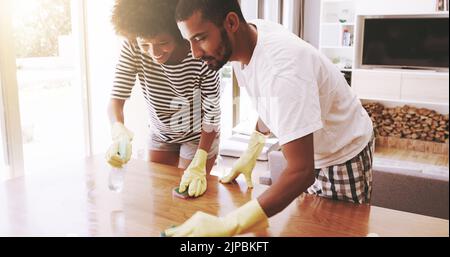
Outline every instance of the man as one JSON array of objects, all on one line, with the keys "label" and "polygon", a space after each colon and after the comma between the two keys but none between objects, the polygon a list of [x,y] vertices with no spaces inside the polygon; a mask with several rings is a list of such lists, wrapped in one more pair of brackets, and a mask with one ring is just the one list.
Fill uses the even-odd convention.
[{"label": "man", "polygon": [[[240,86],[245,87],[248,93],[253,99],[260,118],[259,122],[263,122],[279,140],[284,155],[287,160],[287,167],[273,185],[260,196],[224,217],[219,218],[199,211],[181,226],[165,230],[168,236],[229,236],[254,231],[268,226],[268,218],[281,211],[304,191],[333,199],[362,203],[369,202],[371,189],[371,179],[373,127],[370,118],[338,69],[324,56],[311,46],[279,25],[268,21],[258,20],[246,23],[237,0],[180,0],[176,12],[176,19],[183,37],[189,40],[194,57],[204,60],[210,68],[219,69],[228,61],[233,61],[233,67]],[[241,172],[248,177],[261,150],[264,138],[258,125],[248,149],[232,169],[232,173],[221,180],[224,184],[232,180]]]},{"label": "man", "polygon": [[206,175],[211,171],[218,152],[220,116],[220,92],[218,72],[210,69],[201,61],[193,58],[188,42],[183,39],[173,17],[178,0],[116,0],[112,15],[112,23],[117,33],[126,38],[122,47],[115,74],[115,78],[108,111],[112,125],[112,143],[106,155],[107,161],[113,166],[120,167],[130,159],[133,133],[124,126],[124,105],[131,93],[137,77],[150,115],[150,129],[148,144],[150,161],[183,168],[185,170],[179,186],[179,193],[187,192],[192,197],[201,196],[207,190]]}]

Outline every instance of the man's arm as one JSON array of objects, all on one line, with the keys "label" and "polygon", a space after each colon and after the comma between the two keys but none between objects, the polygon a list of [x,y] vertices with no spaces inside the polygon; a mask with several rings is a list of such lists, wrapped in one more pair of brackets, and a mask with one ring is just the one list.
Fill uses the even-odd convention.
[{"label": "man's arm", "polygon": [[124,115],[123,111],[125,102],[125,100],[111,98],[109,102],[108,109],[108,114],[110,121],[111,124],[114,124],[115,122],[119,122],[123,124],[124,124]]},{"label": "man's arm", "polygon": [[286,144],[283,148],[283,152],[288,161],[288,166],[283,172],[278,181],[274,184],[257,199],[251,200],[239,208],[225,216],[220,218],[203,212],[198,212],[187,221],[178,227],[172,228],[165,230],[166,236],[231,236],[263,229],[268,227],[268,218],[283,210],[287,206],[297,197],[307,189],[314,181],[313,133]]},{"label": "man's arm", "polygon": [[261,153],[264,147],[267,135],[270,134],[270,131],[263,121],[259,118],[254,130],[250,136],[248,144],[247,149],[234,164],[229,173],[225,176],[220,179],[220,183],[229,183],[234,180],[241,174],[243,174],[245,178],[248,188],[253,188],[252,176],[252,172],[256,164],[257,158]]},{"label": "man's arm", "polygon": [[259,203],[267,216],[269,217],[273,216],[285,208],[297,197],[302,193],[306,191],[309,186],[313,184],[315,179],[314,170],[314,159],[313,138],[313,133],[285,144],[282,148],[282,152],[287,160],[287,166],[275,183],[258,198]]}]

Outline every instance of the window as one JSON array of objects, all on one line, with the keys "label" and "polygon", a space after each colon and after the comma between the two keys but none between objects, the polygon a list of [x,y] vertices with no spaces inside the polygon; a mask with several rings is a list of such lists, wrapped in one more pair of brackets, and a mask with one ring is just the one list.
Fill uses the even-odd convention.
[{"label": "window", "polygon": [[81,2],[74,0],[8,0],[0,2],[0,32],[2,40],[0,44],[0,74],[2,90],[0,124],[0,176],[9,178],[23,175],[23,171],[31,173],[44,170],[55,163],[84,158],[87,152],[86,122],[84,85],[81,78],[81,46],[79,21],[82,19]]},{"label": "window", "polygon": [[1,82],[0,80],[0,182],[6,179],[6,173],[7,169],[6,162],[6,151],[5,153],[6,147],[6,141],[4,121],[3,112],[4,114],[3,105],[3,100]]},{"label": "window", "polygon": [[25,172],[32,172],[43,169],[55,162],[62,162],[73,159],[80,159],[84,157],[84,146],[83,107],[81,99],[81,86],[76,77],[77,58],[76,39],[72,29],[71,0],[38,0],[34,1],[22,0],[15,0],[12,5],[13,39],[16,56],[16,71],[19,97]]},{"label": "window", "polygon": [[232,68],[229,63],[222,68],[221,73],[221,98],[220,102],[221,108],[221,140],[227,138],[232,135],[233,119],[233,109],[234,105],[233,98],[233,87]]},{"label": "window", "polygon": [[6,179],[23,174],[23,157],[20,122],[20,115],[18,106],[17,85],[16,80],[14,47],[13,47],[11,19],[11,1],[0,1],[0,38],[2,39],[0,42],[0,143],[0,153],[0,166],[4,166],[0,168],[0,177]]},{"label": "window", "polygon": [[[121,38],[117,37],[110,21],[114,0],[106,0],[102,1],[86,1],[86,36],[87,60],[90,100],[90,113],[91,117],[90,124],[92,136],[91,142],[93,154],[103,154],[108,148],[111,142],[110,129],[110,124],[107,112],[107,108],[114,77],[115,68],[120,50],[121,42]],[[133,94],[132,98],[125,104],[125,120],[127,127],[135,133],[133,141],[133,152],[134,158],[146,143],[140,139],[146,135],[143,130],[146,126],[147,116],[146,111],[141,109],[143,102],[139,87],[133,87],[137,92]]]},{"label": "window", "polygon": [[[241,2],[241,7],[243,14],[247,21],[250,21],[257,18],[269,20],[280,23],[288,29],[297,35],[302,36],[303,30],[303,21],[304,1],[300,0],[283,0],[285,1],[277,0],[246,0]],[[237,120],[239,124],[239,131],[252,131],[255,127],[258,117],[257,113],[251,102],[251,100],[245,90],[240,90],[234,101],[239,103],[239,109],[243,111],[238,111],[239,115]]]},{"label": "window", "polygon": [[[252,131],[255,127],[258,115],[255,109],[253,108],[250,97],[248,95],[245,89],[241,89],[233,102],[238,103],[238,117],[235,117],[239,127],[247,131]],[[262,15],[261,13],[264,11],[264,1],[256,0],[246,0],[241,2],[241,7],[243,14],[247,21],[254,19],[256,19]],[[269,4],[274,1],[269,1],[271,2],[266,2]],[[268,8],[265,9],[268,10]]]}]

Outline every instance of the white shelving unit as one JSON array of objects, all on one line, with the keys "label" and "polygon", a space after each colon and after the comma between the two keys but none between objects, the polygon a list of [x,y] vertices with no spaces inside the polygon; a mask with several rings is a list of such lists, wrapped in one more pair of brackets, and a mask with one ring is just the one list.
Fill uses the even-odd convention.
[{"label": "white shelving unit", "polygon": [[[400,104],[410,103],[417,106],[421,105],[433,106],[435,110],[439,110],[444,113],[449,113],[449,83],[449,71],[437,72],[436,71],[374,68],[361,67],[361,37],[363,27],[361,17],[375,15],[385,16],[394,15],[423,15],[448,16],[448,11],[436,11],[436,1],[432,0],[351,0],[321,0],[320,7],[320,15],[318,49],[339,67],[346,77],[355,92],[361,100],[375,100],[396,102]],[[352,43],[348,46],[343,44],[343,32],[346,28],[352,35]]]},{"label": "white shelving unit", "polygon": [[352,70],[352,88],[361,100],[366,100],[373,101],[375,100],[396,102],[399,105],[409,104],[418,107],[424,105],[428,106],[437,111],[444,114],[449,114],[449,74],[448,70],[431,70],[409,69],[374,67],[366,67],[362,65],[362,51],[363,23],[365,18],[370,17],[390,18],[395,17],[435,17],[448,18],[448,12],[438,12],[426,13],[419,10],[415,12],[384,15],[379,11],[375,15],[369,14],[357,15],[356,20],[356,39],[354,60],[354,66]]},{"label": "white shelving unit", "polygon": [[[356,0],[321,0],[320,23],[319,50],[341,69],[344,73],[351,73],[353,67],[354,55],[354,46],[355,22]],[[344,31],[348,31],[350,34],[350,40],[348,40],[346,45],[344,41]]]}]

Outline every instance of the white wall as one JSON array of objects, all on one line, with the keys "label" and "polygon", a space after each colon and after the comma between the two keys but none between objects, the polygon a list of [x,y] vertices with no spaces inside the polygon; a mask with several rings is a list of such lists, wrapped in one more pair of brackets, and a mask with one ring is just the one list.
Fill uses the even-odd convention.
[{"label": "white wall", "polygon": [[[109,119],[107,115],[107,107],[114,78],[114,74],[115,68],[119,54],[122,39],[116,36],[110,20],[114,0],[98,0],[94,1],[86,1],[87,5],[87,48],[90,92],[91,96],[92,146],[93,154],[97,154],[104,153],[111,142]],[[139,87],[135,85],[131,99],[126,102],[125,109],[125,125],[136,134],[133,142],[133,155],[140,153],[142,154],[146,146],[147,122],[147,115],[143,98]]]},{"label": "white wall", "polygon": [[435,4],[436,0],[356,0],[356,13],[359,14],[402,14],[433,13],[435,10]]},{"label": "white wall", "polygon": [[88,62],[88,76],[91,98],[92,143],[93,154],[97,154],[101,152],[105,152],[106,148],[110,141],[109,124],[108,118],[106,114],[106,109],[109,98],[108,95],[113,80],[114,68],[113,63],[116,63],[116,54],[118,47],[113,31],[110,27],[108,18],[113,2],[112,0],[99,0],[95,1],[86,1],[87,50]]},{"label": "white wall", "polygon": [[[413,106],[430,108],[442,113],[448,113],[448,72],[421,71],[417,70],[385,69],[360,69],[362,26],[362,16],[357,20],[357,27],[355,51],[355,60],[352,81],[352,86],[355,91],[360,97],[379,101],[385,100],[392,105],[409,104]],[[436,0],[379,0],[375,1],[367,0],[356,0],[356,15],[393,15],[430,14],[436,13],[435,8]]]},{"label": "white wall", "polygon": [[318,49],[319,43],[320,20],[320,0],[305,0],[305,7],[304,16],[305,14],[304,23],[304,40],[305,40]]},{"label": "white wall", "polygon": [[241,9],[246,20],[249,21],[247,20],[257,19],[258,17],[258,0],[241,0]]},{"label": "white wall", "polygon": [[[400,14],[423,13],[433,13],[435,10],[435,0],[356,0],[356,14]],[[305,0],[304,39],[312,45],[318,48],[319,44],[320,18],[320,12],[321,0]],[[243,2],[251,2],[255,0],[245,0]]]},{"label": "white wall", "polygon": [[6,148],[6,132],[5,128],[4,119],[3,96],[2,92],[1,77],[1,73],[0,75],[0,182],[5,179],[6,179],[6,168],[7,170],[6,161],[7,161],[6,156],[5,150]]}]

